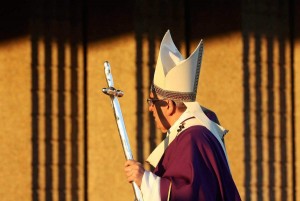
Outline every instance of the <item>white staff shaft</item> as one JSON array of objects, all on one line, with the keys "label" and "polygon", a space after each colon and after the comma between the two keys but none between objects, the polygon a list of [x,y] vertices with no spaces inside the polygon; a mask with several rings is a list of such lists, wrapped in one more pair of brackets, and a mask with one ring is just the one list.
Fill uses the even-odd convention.
[{"label": "white staff shaft", "polygon": [[119,132],[123,148],[126,159],[129,160],[133,159],[132,151],[131,150],[129,141],[125,126],[120,106],[118,99],[114,96],[109,96],[111,97],[112,105],[114,112],[115,117]]},{"label": "white staff shaft", "polygon": [[[112,105],[116,121],[117,124],[120,137],[124,152],[126,159],[129,160],[133,159],[132,151],[131,150],[129,141],[124,122],[120,105],[117,96],[111,95],[110,96]],[[104,64],[104,68],[108,87],[114,87],[113,76],[112,78],[111,69],[109,63],[106,61]],[[134,188],[135,197],[137,201],[143,201],[142,195],[140,190],[136,183],[132,181],[133,190]]]}]

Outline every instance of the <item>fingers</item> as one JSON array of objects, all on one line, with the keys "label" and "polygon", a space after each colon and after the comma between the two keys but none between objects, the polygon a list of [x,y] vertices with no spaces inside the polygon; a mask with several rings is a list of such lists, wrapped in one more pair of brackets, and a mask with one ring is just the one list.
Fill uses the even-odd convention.
[{"label": "fingers", "polygon": [[125,167],[128,166],[130,166],[140,164],[140,163],[134,160],[127,160],[125,163]]},{"label": "fingers", "polygon": [[138,162],[131,160],[129,160],[125,162],[125,166],[124,170],[126,175],[128,179],[133,175],[134,171],[138,169]]},{"label": "fingers", "polygon": [[134,181],[139,187],[141,184],[142,178],[145,170],[144,169],[141,163],[138,162],[133,160],[129,160],[125,162],[124,169],[126,177],[128,182],[132,182]]},{"label": "fingers", "polygon": [[124,171],[125,169],[125,173],[128,179],[131,175],[132,177],[133,171],[132,167],[128,166],[126,167],[125,167]]}]

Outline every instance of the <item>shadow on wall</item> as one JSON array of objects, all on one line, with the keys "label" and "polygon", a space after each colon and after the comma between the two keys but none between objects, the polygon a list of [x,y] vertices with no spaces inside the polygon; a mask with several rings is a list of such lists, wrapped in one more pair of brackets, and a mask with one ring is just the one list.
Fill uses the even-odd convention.
[{"label": "shadow on wall", "polygon": [[[79,132],[80,121],[83,117],[79,115],[79,98],[83,96],[79,90],[79,79],[84,79],[78,76],[83,64],[78,65],[78,48],[80,43],[82,43],[82,26],[81,5],[73,2],[72,5],[62,1],[58,6],[52,1],[34,1],[33,5],[31,21],[31,48],[32,104],[32,201],[45,200],[41,198],[44,196],[46,201],[52,201],[57,196],[61,201],[66,200],[68,196],[74,201],[79,200],[79,190],[84,186],[79,183],[79,168],[83,168],[83,164],[79,160],[79,151],[80,136],[83,136]],[[66,55],[69,50],[70,54],[70,61]],[[53,182],[58,178],[58,186]],[[67,181],[68,173],[71,180]],[[70,149],[70,153],[66,152]]]},{"label": "shadow on wall", "polygon": [[[295,179],[296,174],[295,163],[295,144],[294,105],[293,51],[294,35],[293,37],[294,15],[292,1],[281,1],[271,2],[267,1],[253,2],[248,2],[244,1],[242,10],[243,18],[242,25],[243,43],[244,95],[244,112],[245,176],[244,180],[246,201],[255,200],[263,201],[267,194],[268,200],[296,200]],[[279,193],[281,197],[276,197]],[[267,100],[267,104],[263,103]],[[291,145],[291,149],[287,148]]]}]

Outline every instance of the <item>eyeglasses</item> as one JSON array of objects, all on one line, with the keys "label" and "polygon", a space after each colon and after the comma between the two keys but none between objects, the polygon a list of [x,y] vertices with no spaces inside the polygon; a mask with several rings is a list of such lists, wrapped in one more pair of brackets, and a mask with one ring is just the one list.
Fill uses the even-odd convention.
[{"label": "eyeglasses", "polygon": [[160,99],[152,98],[148,98],[147,101],[148,105],[151,106],[155,104],[156,102],[165,100],[167,99]]}]

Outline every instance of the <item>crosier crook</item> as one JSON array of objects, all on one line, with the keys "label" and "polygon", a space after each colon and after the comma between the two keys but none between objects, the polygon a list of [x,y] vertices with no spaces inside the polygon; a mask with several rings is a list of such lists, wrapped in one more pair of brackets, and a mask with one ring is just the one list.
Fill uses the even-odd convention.
[{"label": "crosier crook", "polygon": [[[113,109],[118,129],[126,159],[128,160],[132,160],[133,158],[132,152],[131,150],[129,141],[124,122],[120,105],[117,97],[121,97],[125,94],[123,92],[114,88],[114,84],[113,79],[111,72],[111,68],[109,62],[105,60],[104,65],[104,70],[108,87],[109,88],[103,88],[102,91],[105,94],[110,96]],[[140,190],[138,186],[135,182],[132,182],[133,189],[135,194],[135,200],[138,201],[143,201],[142,195]]]}]

